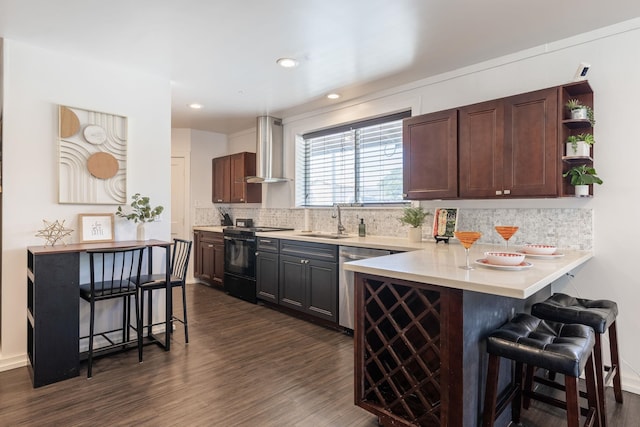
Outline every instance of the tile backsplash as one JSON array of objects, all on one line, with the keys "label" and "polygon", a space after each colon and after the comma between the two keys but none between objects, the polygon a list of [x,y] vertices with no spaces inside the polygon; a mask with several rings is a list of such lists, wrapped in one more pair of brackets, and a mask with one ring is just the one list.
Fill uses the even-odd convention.
[{"label": "tile backsplash", "polygon": [[[460,208],[458,214],[458,229],[480,231],[482,235],[480,242],[490,244],[501,244],[503,240],[494,229],[494,225],[514,225],[520,227],[510,241],[514,246],[529,243],[553,244],[561,248],[584,249],[593,249],[593,209],[559,208],[520,208],[474,209]],[[398,220],[402,212],[402,208],[368,208],[346,207],[341,209],[342,222],[348,233],[357,234],[360,218],[364,218],[368,235],[385,236],[406,236],[408,228]],[[234,220],[238,218],[253,218],[256,225],[289,227],[300,230],[304,228],[305,209],[255,208],[227,205],[226,209]],[[337,218],[332,218],[333,208],[313,208],[308,210],[312,230],[333,231],[337,230]],[[216,208],[195,208],[194,225],[220,225],[220,216]],[[433,216],[428,216],[423,227],[423,239],[429,239]]]}]

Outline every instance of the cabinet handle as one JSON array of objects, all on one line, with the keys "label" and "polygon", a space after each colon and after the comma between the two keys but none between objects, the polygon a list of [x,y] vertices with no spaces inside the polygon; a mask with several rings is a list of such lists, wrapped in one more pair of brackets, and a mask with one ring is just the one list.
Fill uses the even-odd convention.
[{"label": "cabinet handle", "polygon": [[300,261],[301,264],[304,264],[305,262],[304,258],[303,260],[302,258]]},{"label": "cabinet handle", "polygon": [[402,196],[403,198],[407,198],[408,196],[408,194],[407,193],[403,193]]},{"label": "cabinet handle", "polygon": [[500,190],[496,190],[495,193],[497,195],[502,195],[502,191]]},{"label": "cabinet handle", "polygon": [[259,252],[255,252],[255,256],[259,256]]},{"label": "cabinet handle", "polygon": [[510,190],[504,190],[504,194],[506,195],[510,195]]},{"label": "cabinet handle", "polygon": [[208,244],[208,246],[207,244],[208,248],[213,248],[213,244]]}]

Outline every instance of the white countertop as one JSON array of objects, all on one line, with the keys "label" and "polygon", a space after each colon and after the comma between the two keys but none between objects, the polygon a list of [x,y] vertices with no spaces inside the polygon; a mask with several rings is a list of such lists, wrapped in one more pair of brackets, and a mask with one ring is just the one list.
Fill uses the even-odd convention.
[{"label": "white countertop", "polygon": [[454,288],[516,298],[525,299],[534,294],[565,274],[589,260],[593,255],[591,251],[559,250],[565,256],[552,259],[526,258],[525,261],[532,264],[531,268],[516,271],[495,269],[475,264],[476,260],[483,258],[484,252],[494,250],[504,250],[504,246],[475,244],[470,251],[470,263],[474,266],[474,270],[465,270],[460,268],[465,262],[464,248],[459,244],[452,243],[448,245],[433,244],[427,249],[350,262],[343,264],[346,270],[423,283],[439,285]]},{"label": "white countertop", "polygon": [[[405,238],[380,236],[352,237],[337,239],[310,236],[299,230],[256,233],[256,236],[339,245],[408,252],[344,263],[344,268],[351,271],[371,274],[387,277],[503,296],[525,299],[547,286],[557,279],[589,260],[593,255],[592,251],[559,250],[564,256],[552,259],[544,259],[528,257],[524,260],[534,265],[530,268],[516,271],[502,270],[476,265],[475,260],[483,258],[484,252],[494,250],[504,250],[504,245],[473,245],[470,251],[470,263],[476,267],[472,270],[464,270],[458,267],[465,264],[464,248],[455,240],[448,244],[431,241],[410,242]],[[196,226],[194,230],[222,232],[223,226]]]},{"label": "white countertop", "polygon": [[[333,239],[322,237],[316,237],[310,236],[308,232],[297,230],[283,231],[257,232],[255,236],[264,237],[269,237],[283,239],[322,243],[346,246],[363,247],[375,249],[385,249],[395,251],[412,251],[427,248],[434,244],[431,242],[425,241],[419,242],[409,242],[407,238],[402,238],[382,236],[374,236],[358,237],[357,234],[347,234],[351,237],[337,239]],[[194,226],[193,230],[216,232],[222,232],[225,227],[219,226]]]}]

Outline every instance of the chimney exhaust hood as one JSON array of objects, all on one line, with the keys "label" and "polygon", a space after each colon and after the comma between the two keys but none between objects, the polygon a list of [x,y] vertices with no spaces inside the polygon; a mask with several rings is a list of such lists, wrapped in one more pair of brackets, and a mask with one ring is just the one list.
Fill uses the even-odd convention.
[{"label": "chimney exhaust hood", "polygon": [[283,128],[281,119],[268,116],[257,117],[257,135],[256,158],[256,176],[249,176],[245,177],[245,181],[249,183],[272,183],[289,181],[283,175]]}]

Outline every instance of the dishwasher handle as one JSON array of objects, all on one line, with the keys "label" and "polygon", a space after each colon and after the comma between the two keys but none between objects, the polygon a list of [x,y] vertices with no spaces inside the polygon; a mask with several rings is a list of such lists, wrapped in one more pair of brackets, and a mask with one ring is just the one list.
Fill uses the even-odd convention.
[{"label": "dishwasher handle", "polygon": [[340,257],[347,261],[351,261],[362,260],[372,258],[379,256],[389,255],[391,253],[386,253],[379,255],[358,255],[350,253],[344,252],[340,252]]},{"label": "dishwasher handle", "polygon": [[361,260],[370,258],[371,257],[365,256],[360,256],[352,254],[341,253],[340,256],[342,258],[349,261]]}]

